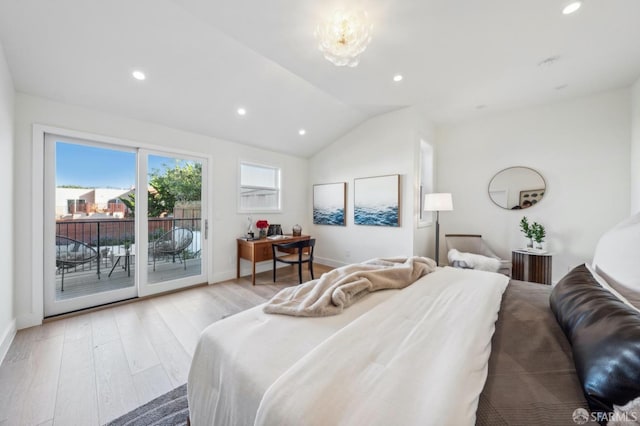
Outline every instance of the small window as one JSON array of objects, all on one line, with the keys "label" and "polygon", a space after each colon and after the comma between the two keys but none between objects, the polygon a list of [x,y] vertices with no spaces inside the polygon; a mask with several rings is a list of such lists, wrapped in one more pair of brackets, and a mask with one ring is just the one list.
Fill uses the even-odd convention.
[{"label": "small window", "polygon": [[239,211],[244,212],[255,212],[276,211],[280,211],[280,169],[275,167],[245,163],[240,163]]},{"label": "small window", "polygon": [[424,198],[426,194],[433,192],[434,184],[434,156],[433,147],[423,140],[420,140],[420,151],[419,174],[420,179],[419,192],[419,202],[418,223],[418,227],[424,227],[430,225],[432,222],[432,212],[424,212]]}]

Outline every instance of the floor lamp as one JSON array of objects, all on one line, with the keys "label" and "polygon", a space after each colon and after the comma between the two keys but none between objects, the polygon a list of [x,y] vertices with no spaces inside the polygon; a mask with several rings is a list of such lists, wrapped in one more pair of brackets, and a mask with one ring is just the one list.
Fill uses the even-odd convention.
[{"label": "floor lamp", "polygon": [[449,193],[433,193],[429,194],[426,194],[424,200],[424,211],[435,211],[436,213],[435,245],[435,261],[438,266],[439,262],[439,211],[449,211],[453,210],[452,199],[452,195]]}]

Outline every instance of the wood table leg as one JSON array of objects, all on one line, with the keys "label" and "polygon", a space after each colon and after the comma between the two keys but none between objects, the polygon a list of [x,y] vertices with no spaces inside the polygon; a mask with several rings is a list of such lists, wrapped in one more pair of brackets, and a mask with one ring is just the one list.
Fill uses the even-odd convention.
[{"label": "wood table leg", "polygon": [[240,277],[240,270],[241,252],[241,247],[239,243],[237,243],[237,274],[236,278],[239,279]]},{"label": "wood table leg", "polygon": [[256,271],[256,267],[255,256],[254,257],[252,260],[252,285],[255,286]]}]

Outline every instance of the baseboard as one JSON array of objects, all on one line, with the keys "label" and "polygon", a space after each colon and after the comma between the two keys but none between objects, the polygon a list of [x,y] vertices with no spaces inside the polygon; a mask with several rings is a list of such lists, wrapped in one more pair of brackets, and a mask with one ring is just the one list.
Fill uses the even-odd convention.
[{"label": "baseboard", "polygon": [[344,263],[344,262],[333,259],[319,257],[315,256],[317,257],[314,257],[314,263],[322,264],[328,266],[333,267],[335,268],[344,266],[348,264],[349,263]]},{"label": "baseboard", "polygon": [[[236,270],[235,269],[231,270],[223,271],[213,274],[212,283],[216,283],[234,279],[236,279]],[[256,264],[256,274],[262,272],[271,270],[272,264],[271,262],[266,263],[262,263]],[[242,267],[240,271],[240,276],[242,277],[251,275],[251,267]]]},{"label": "baseboard", "polygon": [[212,282],[210,284],[221,282],[233,279],[237,278],[236,277],[236,272],[234,271],[224,271],[222,272],[213,274]]},{"label": "baseboard", "polygon": [[40,325],[42,324],[44,318],[42,314],[29,313],[24,315],[18,316],[16,319],[16,326],[18,330]]},{"label": "baseboard", "polygon": [[17,332],[16,325],[16,321],[17,320],[13,319],[3,333],[0,342],[0,364],[2,363]]}]

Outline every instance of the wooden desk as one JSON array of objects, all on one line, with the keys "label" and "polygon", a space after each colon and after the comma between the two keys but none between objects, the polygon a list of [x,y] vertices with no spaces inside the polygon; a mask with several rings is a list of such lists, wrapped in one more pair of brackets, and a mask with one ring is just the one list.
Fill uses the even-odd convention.
[{"label": "wooden desk", "polygon": [[256,263],[262,261],[271,260],[273,257],[272,245],[310,239],[310,236],[306,235],[295,237],[289,235],[285,235],[286,238],[273,240],[265,238],[258,240],[247,241],[247,240],[241,238],[237,239],[237,278],[240,278],[240,260],[243,259],[251,261],[252,265],[252,285],[255,285],[255,275]]},{"label": "wooden desk", "polygon": [[552,262],[552,255],[549,253],[537,253],[524,250],[513,250],[512,255],[513,269],[512,278],[518,280],[527,281],[544,284],[551,284]]}]

